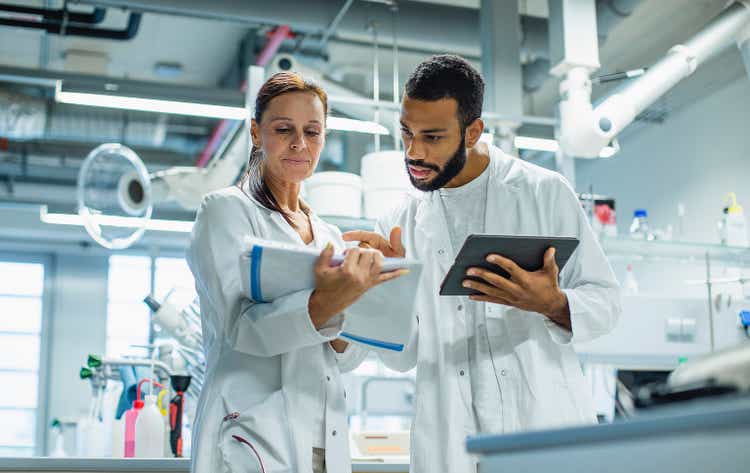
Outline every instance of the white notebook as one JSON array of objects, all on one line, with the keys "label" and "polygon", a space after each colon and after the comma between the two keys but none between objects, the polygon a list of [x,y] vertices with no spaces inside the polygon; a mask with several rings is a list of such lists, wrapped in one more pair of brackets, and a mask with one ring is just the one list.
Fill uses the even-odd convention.
[{"label": "white notebook", "polygon": [[[346,316],[341,337],[373,348],[402,351],[409,339],[415,319],[415,299],[423,264],[415,260],[396,258],[386,258],[383,267],[384,272],[400,269],[409,269],[410,273],[370,289],[354,304],[344,311]],[[248,239],[245,252],[241,256],[240,261],[243,278],[243,290],[248,297],[258,303],[270,302],[277,298],[294,292],[314,288],[314,265],[322,250],[259,239]],[[333,257],[332,264],[341,264],[344,256],[339,254]]]}]

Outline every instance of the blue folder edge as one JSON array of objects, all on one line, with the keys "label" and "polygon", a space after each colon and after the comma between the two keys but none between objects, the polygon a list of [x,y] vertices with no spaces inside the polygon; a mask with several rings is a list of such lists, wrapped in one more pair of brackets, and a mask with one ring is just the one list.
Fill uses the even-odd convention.
[{"label": "blue folder edge", "polygon": [[[252,299],[257,302],[264,302],[260,285],[260,273],[263,249],[262,246],[257,245],[252,248],[250,256],[250,290]],[[346,332],[341,332],[341,337],[364,344],[379,348],[400,352],[404,350],[404,345],[377,340],[351,334]]]},{"label": "blue folder edge", "polygon": [[262,297],[260,282],[260,274],[262,255],[263,248],[258,245],[254,245],[251,251],[250,260],[250,290],[252,299],[257,302],[265,302]]},{"label": "blue folder edge", "polygon": [[376,347],[390,350],[400,352],[404,350],[404,345],[400,344],[392,343],[368,338],[355,335],[345,332],[341,332],[340,336],[360,343]]}]

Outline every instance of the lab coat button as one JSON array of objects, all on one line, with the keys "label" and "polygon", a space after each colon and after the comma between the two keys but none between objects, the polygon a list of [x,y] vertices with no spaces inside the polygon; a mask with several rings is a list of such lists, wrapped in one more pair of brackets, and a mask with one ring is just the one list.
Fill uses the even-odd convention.
[{"label": "lab coat button", "polygon": [[457,308],[458,311],[462,311],[463,309],[463,305],[458,305]]},{"label": "lab coat button", "polygon": [[501,370],[501,376],[506,376],[507,372],[506,370]]},{"label": "lab coat button", "polygon": [[331,377],[330,379],[330,376],[326,376],[327,381],[330,381]]},{"label": "lab coat button", "polygon": [[337,431],[335,430],[332,431],[332,436],[336,436],[337,435]]},{"label": "lab coat button", "polygon": [[464,376],[465,372],[464,370],[460,370],[459,372],[460,376]]},{"label": "lab coat button", "polygon": [[445,254],[445,250],[443,249],[439,249],[438,252],[438,254],[442,256],[443,255]]}]

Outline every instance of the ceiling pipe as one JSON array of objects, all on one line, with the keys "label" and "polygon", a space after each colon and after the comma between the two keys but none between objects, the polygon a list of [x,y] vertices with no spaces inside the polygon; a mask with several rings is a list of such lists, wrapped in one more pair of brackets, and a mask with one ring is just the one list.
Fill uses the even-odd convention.
[{"label": "ceiling pipe", "polygon": [[47,9],[0,3],[0,11],[19,14],[40,16],[49,21],[61,22],[65,20],[69,23],[76,23],[92,25],[101,23],[104,19],[106,15],[106,8],[95,7],[91,13],[87,13],[73,12],[66,9]]},{"label": "ceiling pipe", "polygon": [[93,38],[125,41],[134,38],[139,30],[142,14],[140,13],[130,13],[127,25],[124,30],[118,30],[102,28],[94,28],[55,21],[35,21],[21,20],[6,18],[0,18],[0,26],[5,26],[36,29],[40,29],[52,34]]},{"label": "ceiling pipe", "polygon": [[[290,36],[291,30],[288,25],[281,25],[272,31],[264,48],[257,56],[256,65],[265,67],[271,59],[275,56],[284,40]],[[195,165],[198,167],[205,167],[221,144],[227,132],[235,122],[230,120],[222,120],[214,129],[206,145],[202,151]],[[247,86],[247,79],[245,79],[240,88],[244,92]]]}]

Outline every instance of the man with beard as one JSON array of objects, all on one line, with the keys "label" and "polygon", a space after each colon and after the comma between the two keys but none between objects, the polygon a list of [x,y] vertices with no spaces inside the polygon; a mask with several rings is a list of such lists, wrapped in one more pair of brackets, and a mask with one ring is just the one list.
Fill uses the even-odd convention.
[{"label": "man with beard", "polygon": [[[411,198],[389,217],[379,221],[375,232],[350,232],[343,239],[381,250],[386,256],[417,258],[425,264],[418,291],[415,330],[404,352],[379,355],[389,367],[405,372],[417,366],[417,390],[412,430],[411,471],[417,473],[475,473],[477,461],[465,451],[465,437],[481,432],[501,433],[596,422],[593,402],[572,344],[600,336],[612,330],[620,313],[619,288],[611,268],[595,238],[573,190],[560,175],[504,154],[499,148],[478,142],[484,126],[480,118],[484,86],[481,76],[470,64],[457,56],[436,56],[419,65],[407,82],[400,114],[406,163],[412,184],[426,193],[420,198]],[[463,281],[480,295],[468,297],[439,297],[440,284],[467,236],[475,233],[514,235],[570,236],[580,239],[580,244],[560,275],[551,248],[545,253],[543,269],[529,273],[501,255],[489,255],[488,261],[509,272],[510,280],[474,267],[466,275],[479,277],[483,282]],[[349,356],[364,356],[365,349],[349,345]]]}]

